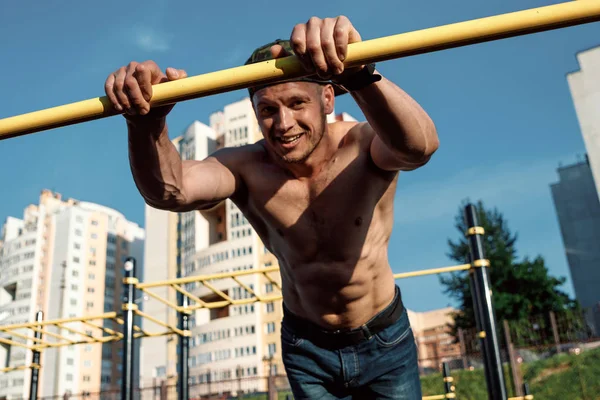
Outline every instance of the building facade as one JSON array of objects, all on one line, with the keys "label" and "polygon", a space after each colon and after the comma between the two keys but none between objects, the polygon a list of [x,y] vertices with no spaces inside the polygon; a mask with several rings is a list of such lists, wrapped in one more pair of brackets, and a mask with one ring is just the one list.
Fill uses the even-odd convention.
[{"label": "building facade", "polygon": [[552,196],[559,224],[576,298],[585,311],[587,323],[596,335],[600,335],[600,221],[600,204],[592,169],[588,158],[576,163],[558,168],[559,181],[551,185]]},{"label": "building facade", "polygon": [[585,145],[590,167],[595,184],[597,194],[600,198],[600,111],[600,68],[600,47],[596,47],[581,52],[577,54],[577,59],[580,69],[567,75],[567,79],[571,93],[576,113]]},{"label": "building facade", "polygon": [[[121,308],[122,266],[126,257],[133,256],[138,260],[138,270],[143,274],[143,252],[144,230],[115,210],[97,204],[70,199],[62,200],[60,194],[43,190],[38,204],[26,207],[23,219],[9,218],[4,226],[0,257],[0,285],[2,292],[0,312],[8,316],[2,324],[9,324],[34,321],[38,310],[44,311],[44,320],[98,315]],[[41,360],[43,367],[40,372],[40,395],[45,396],[98,391],[98,389],[118,389],[121,375],[120,346],[113,343],[91,344],[64,346],[43,350]],[[0,396],[20,399],[29,395],[29,370],[8,372],[0,378]],[[102,332],[93,332],[85,324],[70,324],[63,329],[48,328],[48,331],[74,341],[85,340],[85,335],[100,337]],[[31,364],[31,352],[15,346],[3,346],[6,367]],[[115,329],[114,325],[102,320],[92,322]],[[56,342],[56,338],[46,337],[47,342]],[[15,337],[10,340],[24,342],[25,339]]]}]

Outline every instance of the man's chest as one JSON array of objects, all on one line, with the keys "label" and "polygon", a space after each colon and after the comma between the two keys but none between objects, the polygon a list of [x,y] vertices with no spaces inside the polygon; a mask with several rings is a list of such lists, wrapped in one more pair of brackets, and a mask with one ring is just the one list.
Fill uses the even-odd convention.
[{"label": "man's chest", "polygon": [[378,204],[389,188],[391,181],[390,177],[376,172],[367,160],[359,157],[343,163],[340,159],[330,163],[316,176],[310,179],[296,179],[275,169],[267,168],[260,174],[248,182],[248,202],[245,211],[253,225],[264,232],[259,232],[261,236],[273,245],[310,253],[329,243],[355,245],[353,237],[364,237],[369,227]]}]

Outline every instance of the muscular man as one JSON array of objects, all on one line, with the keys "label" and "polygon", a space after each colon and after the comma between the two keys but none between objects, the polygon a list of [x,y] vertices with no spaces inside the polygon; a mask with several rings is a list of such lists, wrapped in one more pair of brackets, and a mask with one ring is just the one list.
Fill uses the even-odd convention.
[{"label": "muscular man", "polygon": [[[369,66],[345,69],[343,63],[349,43],[360,41],[360,35],[347,18],[318,19],[313,17],[305,24],[295,25],[289,41],[279,41],[255,50],[248,63],[295,54],[312,75],[308,78],[251,88],[250,97],[264,138],[255,144],[219,150],[202,161],[182,161],[168,134],[166,117],[173,106],[151,108],[152,85],[186,77],[185,71],[168,68],[164,74],[154,62],[132,63],[110,75],[105,84],[106,93],[118,111],[124,111],[128,127],[130,164],[136,185],[147,203],[156,208],[178,212],[207,209],[229,198],[240,208],[267,247],[279,260],[283,290],[284,315],[281,332],[283,360],[295,399],[421,399],[421,394],[414,338],[387,258],[387,248],[393,225],[393,202],[399,171],[411,171],[426,164],[439,145],[434,124],[420,106],[400,88]],[[326,122],[326,115],[334,111],[335,95],[349,91],[366,117],[367,122]]]}]

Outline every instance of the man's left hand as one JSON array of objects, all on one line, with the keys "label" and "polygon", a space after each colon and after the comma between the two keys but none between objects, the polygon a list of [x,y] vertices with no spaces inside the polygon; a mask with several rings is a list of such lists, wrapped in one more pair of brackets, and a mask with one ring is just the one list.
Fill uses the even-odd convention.
[{"label": "man's left hand", "polygon": [[[350,70],[346,69],[343,63],[347,56],[347,48],[348,44],[362,41],[360,35],[346,16],[322,19],[315,17],[310,18],[307,23],[295,25],[290,38],[291,46],[307,70],[316,72],[319,77],[326,79],[335,79],[354,72],[361,67],[355,67]],[[277,53],[277,49],[273,49],[273,53]]]}]

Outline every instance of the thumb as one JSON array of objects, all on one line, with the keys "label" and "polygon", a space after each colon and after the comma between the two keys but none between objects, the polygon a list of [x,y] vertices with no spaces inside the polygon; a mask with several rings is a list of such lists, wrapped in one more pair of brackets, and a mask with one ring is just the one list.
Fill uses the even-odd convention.
[{"label": "thumb", "polygon": [[178,69],[170,67],[166,69],[166,74],[169,81],[170,81],[187,78],[187,74],[185,70],[181,69]]}]

